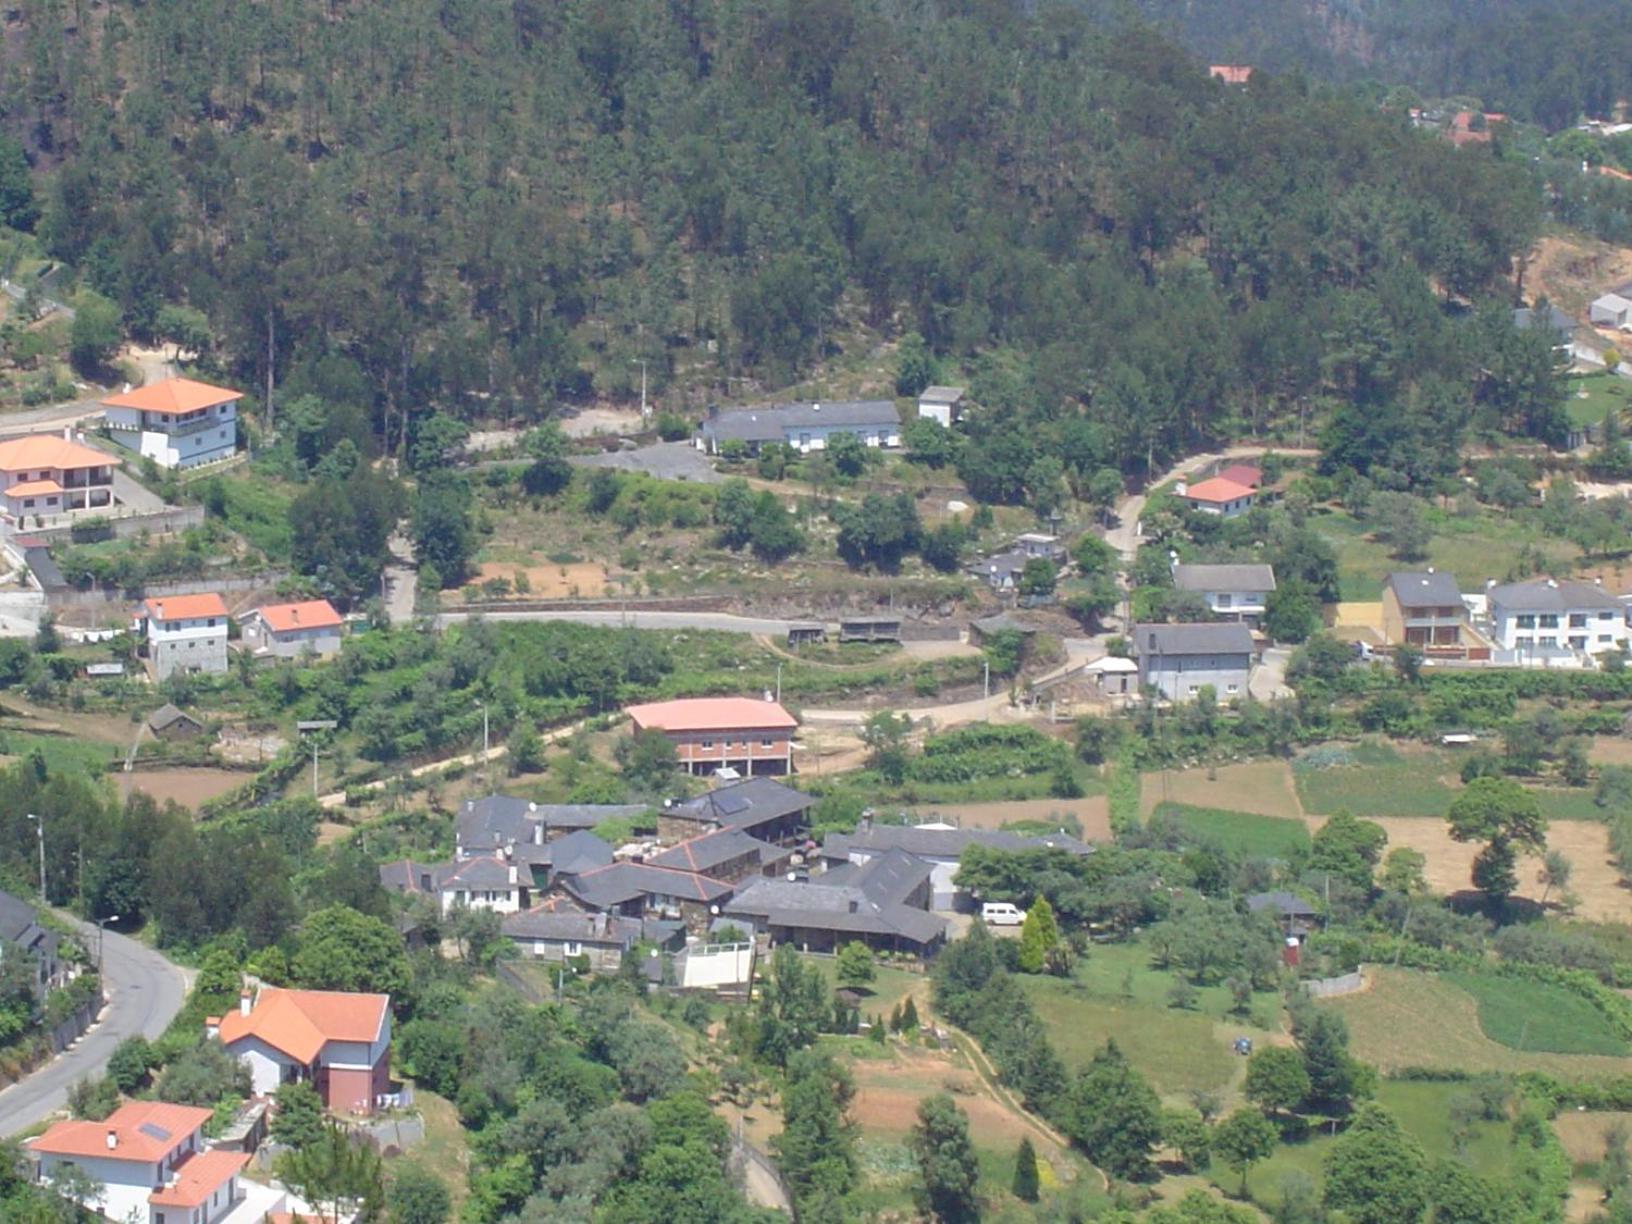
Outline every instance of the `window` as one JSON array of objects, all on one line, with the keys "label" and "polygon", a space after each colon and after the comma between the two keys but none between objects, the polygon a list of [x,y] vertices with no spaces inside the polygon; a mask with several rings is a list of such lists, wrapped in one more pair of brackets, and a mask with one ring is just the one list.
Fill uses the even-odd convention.
[{"label": "window", "polygon": [[769,748],[773,747],[773,739],[768,736],[760,738],[760,746],[763,748]]},{"label": "window", "polygon": [[22,506],[26,509],[34,508],[35,504],[35,499],[25,499]]},{"label": "window", "polygon": [[581,943],[577,941],[566,941],[564,947],[565,955],[569,956],[577,956],[581,954]]},{"label": "window", "polygon": [[1535,627],[1536,617],[1532,614],[1521,614],[1516,617],[1516,624],[1518,628],[1525,629],[1532,629]]},{"label": "window", "polygon": [[1238,690],[1238,685],[1235,683],[1231,683],[1227,685],[1227,692],[1232,693],[1236,693]]},{"label": "window", "polygon": [[1569,616],[1569,628],[1582,628],[1586,627],[1588,618],[1586,613],[1571,613]]},{"label": "window", "polygon": [[1232,596],[1228,593],[1218,593],[1216,600],[1216,606],[1220,608],[1228,608],[1232,606]]},{"label": "window", "polygon": [[1515,638],[1515,645],[1516,649],[1523,650],[1530,649],[1533,645],[1533,638],[1526,636]]},{"label": "window", "polygon": [[1615,617],[1615,613],[1611,611],[1601,611],[1598,615],[1598,619],[1601,621],[1612,621]]},{"label": "window", "polygon": [[701,747],[704,749],[712,749],[714,746],[714,742],[712,738],[705,738],[701,740]]},{"label": "window", "polygon": [[1189,685],[1187,690],[1189,695],[1196,695],[1199,691],[1199,687],[1196,685]]},{"label": "window", "polygon": [[1539,618],[1539,627],[1544,628],[1557,628],[1559,625],[1559,618],[1557,614],[1541,614]]},{"label": "window", "polygon": [[1580,650],[1585,648],[1587,643],[1587,639],[1585,635],[1572,635],[1568,640],[1569,646],[1573,649]]},{"label": "window", "polygon": [[1600,633],[1597,637],[1597,641],[1600,643],[1610,643],[1614,640],[1612,634],[1604,633]]},{"label": "window", "polygon": [[1537,640],[1537,645],[1544,648],[1556,648],[1557,644],[1557,639],[1556,635],[1539,636]]}]

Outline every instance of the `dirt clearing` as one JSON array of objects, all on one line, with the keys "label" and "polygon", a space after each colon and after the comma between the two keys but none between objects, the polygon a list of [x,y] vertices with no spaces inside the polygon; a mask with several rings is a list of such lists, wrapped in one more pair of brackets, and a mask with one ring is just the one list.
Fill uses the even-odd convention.
[{"label": "dirt clearing", "polygon": [[1290,766],[1284,761],[1261,761],[1219,767],[1161,771],[1143,774],[1141,781],[1141,814],[1148,816],[1162,801],[1259,815],[1296,818],[1304,814],[1294,785]]},{"label": "dirt clearing", "polygon": [[[605,594],[608,583],[608,572],[604,565],[594,562],[581,562],[527,566],[501,562],[490,562],[479,565],[477,575],[465,589],[478,588],[488,580],[503,579],[510,582],[516,598],[539,599],[566,598],[597,598]],[[528,591],[514,592],[517,575],[525,575]]]},{"label": "dirt clearing", "polygon": [[1558,1115],[1553,1122],[1553,1128],[1558,1135],[1572,1163],[1576,1165],[1601,1161],[1605,1152],[1607,1132],[1617,1124],[1632,1135],[1632,1112],[1618,1111],[1591,1112],[1567,1111]]},{"label": "dirt clearing", "polygon": [[122,798],[127,797],[135,790],[143,791],[162,803],[173,800],[185,807],[195,810],[206,801],[216,798],[251,780],[253,774],[247,772],[205,768],[175,768],[166,770],[144,769],[114,775]]},{"label": "dirt clearing", "polygon": [[1555,234],[1540,237],[1529,258],[1525,276],[1525,294],[1532,302],[1545,297],[1554,305],[1584,320],[1591,301],[1614,286],[1632,279],[1632,249],[1612,245],[1572,233],[1567,237]]},{"label": "dirt clearing", "polygon": [[1632,765],[1632,739],[1610,736],[1597,736],[1592,739],[1588,754],[1589,761],[1596,765]]},{"label": "dirt clearing", "polygon": [[1059,817],[1069,816],[1075,819],[1082,829],[1081,838],[1087,841],[1105,841],[1112,837],[1106,796],[1094,796],[1080,799],[1045,799],[983,803],[927,805],[910,809],[915,819],[921,823],[941,821],[972,829],[995,830],[1017,821],[1034,821],[1066,824]]}]

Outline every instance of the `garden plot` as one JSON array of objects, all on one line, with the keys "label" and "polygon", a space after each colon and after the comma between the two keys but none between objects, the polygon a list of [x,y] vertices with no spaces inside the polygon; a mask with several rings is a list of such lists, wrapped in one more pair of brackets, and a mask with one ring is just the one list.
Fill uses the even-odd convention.
[{"label": "garden plot", "polygon": [[1146,772],[1141,779],[1141,813],[1148,816],[1160,804],[1166,802],[1277,817],[1299,816],[1303,810],[1290,768],[1285,761],[1267,760],[1215,767]]}]

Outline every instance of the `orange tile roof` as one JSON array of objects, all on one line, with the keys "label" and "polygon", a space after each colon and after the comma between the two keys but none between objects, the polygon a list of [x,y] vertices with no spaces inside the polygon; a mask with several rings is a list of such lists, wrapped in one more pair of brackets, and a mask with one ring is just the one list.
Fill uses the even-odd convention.
[{"label": "orange tile roof", "polygon": [[221,1019],[219,1038],[227,1047],[242,1039],[253,1037],[305,1064],[313,1063],[328,1041],[371,1042],[380,1034],[390,997],[380,994],[292,990],[264,987],[247,1017],[239,1011],[230,1012]]},{"label": "orange tile roof", "polygon": [[[158,1102],[130,1102],[117,1109],[103,1121],[66,1121],[57,1123],[28,1144],[34,1151],[63,1156],[149,1162],[161,1161],[180,1143],[212,1117],[212,1110]],[[111,1132],[116,1137],[115,1145],[110,1148],[106,1139]]]},{"label": "orange tile roof", "polygon": [[1254,496],[1255,491],[1249,487],[1221,477],[1215,477],[1190,486],[1181,496],[1187,500],[1219,504]]},{"label": "orange tile roof", "polygon": [[153,1192],[148,1198],[151,1205],[161,1207],[192,1208],[206,1204],[213,1194],[246,1166],[250,1158],[248,1153],[210,1150],[191,1155],[177,1170],[175,1180]]},{"label": "orange tile roof", "polygon": [[626,709],[637,728],[662,730],[671,732],[778,728],[793,729],[798,723],[780,704],[746,697],[684,699],[634,705]]},{"label": "orange tile roof", "polygon": [[148,599],[144,601],[144,609],[151,619],[167,621],[211,617],[225,617],[229,613],[220,595],[213,593],[206,594],[182,595]]},{"label": "orange tile roof", "polygon": [[172,378],[106,398],[102,402],[105,406],[130,408],[171,413],[188,413],[242,398],[243,393],[184,378]]},{"label": "orange tile roof", "polygon": [[74,470],[95,467],[111,467],[120,463],[118,459],[101,451],[57,435],[30,435],[0,442],[0,471],[13,472],[45,469]]},{"label": "orange tile roof", "polygon": [[1253,74],[1254,67],[1246,65],[1209,65],[1209,76],[1229,84],[1247,84]]},{"label": "orange tile roof", "polygon": [[299,629],[338,627],[343,623],[341,617],[328,601],[320,599],[286,604],[266,605],[257,610],[268,627],[275,632],[284,632]]},{"label": "orange tile roof", "polygon": [[62,487],[56,480],[45,480],[23,481],[5,490],[6,496],[17,497],[28,497],[49,494],[57,494],[63,491]]},{"label": "orange tile roof", "polygon": [[1263,483],[1262,469],[1250,463],[1236,463],[1225,467],[1217,473],[1217,477],[1254,489]]}]

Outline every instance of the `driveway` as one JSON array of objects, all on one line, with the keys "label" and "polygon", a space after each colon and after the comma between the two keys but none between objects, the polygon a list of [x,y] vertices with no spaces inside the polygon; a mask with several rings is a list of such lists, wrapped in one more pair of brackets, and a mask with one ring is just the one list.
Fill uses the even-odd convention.
[{"label": "driveway", "polygon": [[[138,941],[108,930],[104,945],[104,982],[108,1001],[101,1018],[74,1046],[21,1081],[0,1092],[0,1135],[11,1136],[30,1128],[65,1106],[69,1087],[81,1078],[102,1074],[113,1051],[125,1038],[139,1034],[151,1040],[161,1035],[182,1008],[192,975]],[[97,935],[96,927],[58,914],[76,928],[88,948],[95,952]]]},{"label": "driveway", "polygon": [[1260,702],[1290,697],[1293,693],[1286,683],[1285,675],[1292,651],[1285,647],[1269,647],[1265,652],[1257,667],[1253,670],[1249,683],[1249,693]]},{"label": "driveway", "polygon": [[633,449],[623,449],[594,454],[570,456],[570,462],[576,466],[642,472],[657,478],[710,484],[721,483],[724,478],[718,473],[705,455],[686,441],[657,443]]},{"label": "driveway", "polygon": [[160,496],[152,492],[121,468],[115,467],[113,471],[113,494],[119,502],[134,511],[142,513],[157,513],[167,508],[166,504]]}]

